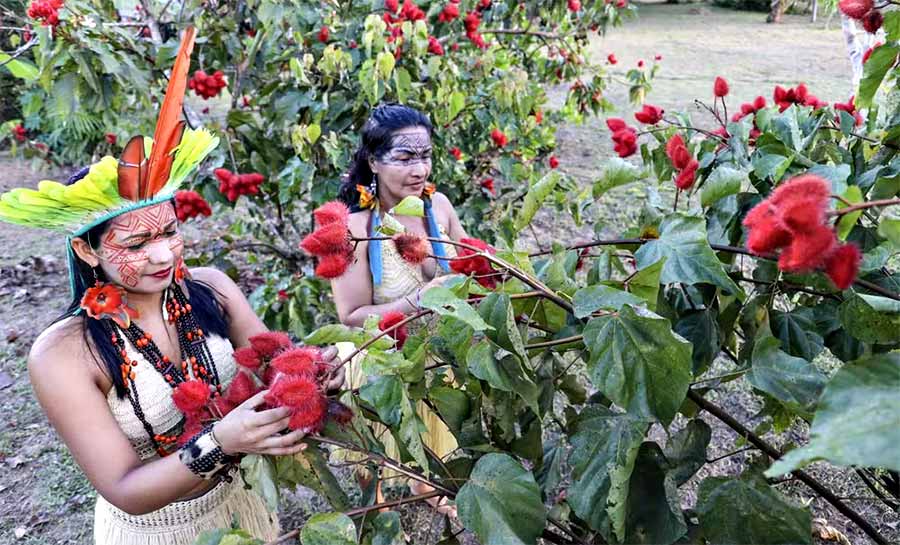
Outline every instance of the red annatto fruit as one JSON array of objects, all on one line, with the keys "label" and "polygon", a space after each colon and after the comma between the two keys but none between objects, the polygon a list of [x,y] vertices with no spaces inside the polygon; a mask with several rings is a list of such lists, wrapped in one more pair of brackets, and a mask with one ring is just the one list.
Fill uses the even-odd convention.
[{"label": "red annatto fruit", "polygon": [[346,225],[336,222],[321,226],[301,241],[300,247],[310,255],[319,256],[323,256],[335,254],[346,255],[351,250],[348,233]]},{"label": "red annatto fruit", "polygon": [[[378,326],[381,331],[385,331],[407,318],[402,312],[395,311],[391,311],[384,314],[379,322]],[[401,349],[408,337],[408,332],[406,326],[403,325],[389,333],[389,336],[393,338],[396,342],[396,348]]]},{"label": "red annatto fruit", "polygon": [[325,43],[329,40],[330,32],[327,26],[323,26],[320,30],[318,34],[318,40],[323,43]]},{"label": "red annatto fruit", "polygon": [[777,215],[781,224],[790,231],[795,234],[809,231],[823,224],[825,220],[825,204],[821,199],[813,198],[798,198],[782,204],[777,208]]},{"label": "red annatto fruit", "polygon": [[673,166],[676,170],[683,170],[690,165],[693,158],[686,146],[683,145],[675,149],[673,154],[670,158]]},{"label": "red annatto fruit", "polygon": [[556,169],[559,165],[560,163],[558,159],[554,156],[550,156],[549,160],[548,162],[551,169]]},{"label": "red annatto fruit", "polygon": [[850,243],[846,243],[837,248],[826,260],[825,265],[825,271],[827,275],[838,289],[844,290],[850,287],[853,283],[858,275],[861,258],[861,253],[858,247],[854,244]]},{"label": "red annatto fruit", "polygon": [[439,56],[443,56],[445,52],[441,44],[437,38],[433,36],[429,36],[428,41],[428,52],[435,55]]},{"label": "red annatto fruit", "polygon": [[695,182],[696,171],[700,165],[696,160],[692,159],[689,163],[678,175],[675,180],[676,187],[681,190],[688,190]]},{"label": "red annatto fruit", "polygon": [[27,138],[27,134],[26,130],[23,125],[19,124],[12,128],[12,131],[14,136],[17,141],[21,142],[25,142]]},{"label": "red annatto fruit", "polygon": [[316,224],[321,227],[329,224],[336,223],[346,226],[348,223],[350,213],[349,209],[343,202],[337,201],[330,201],[315,209],[313,213]]},{"label": "red annatto fruit", "polygon": [[349,267],[350,263],[349,259],[345,255],[339,254],[333,254],[320,257],[315,272],[316,275],[323,278],[330,279],[339,277],[344,274]]},{"label": "red annatto fruit", "polygon": [[612,133],[617,132],[629,128],[624,120],[620,118],[609,118],[605,121],[607,126]]},{"label": "red annatto fruit", "polygon": [[535,122],[537,124],[541,124],[543,119],[543,114],[541,110],[537,110],[534,112]]},{"label": "red annatto fruit", "polygon": [[438,17],[439,22],[448,23],[458,18],[459,14],[459,9],[458,4],[454,3],[447,3],[443,8]]},{"label": "red annatto fruit", "polygon": [[424,237],[418,235],[413,233],[400,233],[393,236],[393,241],[398,252],[403,260],[411,264],[416,265],[421,264],[426,259],[428,248],[428,244]]},{"label": "red annatto fruit", "polygon": [[259,368],[262,363],[260,356],[252,347],[242,347],[234,350],[234,358],[237,364],[240,366],[250,370],[255,370]]},{"label": "red annatto fruit", "polygon": [[179,221],[183,222],[189,219],[200,215],[211,216],[211,208],[207,201],[198,193],[192,190],[181,190],[176,192],[175,197],[175,203],[176,215]]},{"label": "red annatto fruit", "polygon": [[275,380],[266,398],[270,405],[288,407],[292,411],[288,426],[291,430],[304,430],[310,432],[319,430],[324,424],[324,420],[327,413],[327,399],[321,392],[315,382],[305,377],[282,375]]},{"label": "red annatto fruit", "polygon": [[106,133],[105,135],[105,139],[107,143],[111,145],[115,145],[117,142],[117,137],[115,134],[111,133]]},{"label": "red annatto fruit", "polygon": [[289,375],[303,376],[312,379],[316,378],[319,369],[318,362],[321,358],[321,353],[316,347],[297,347],[281,351],[271,362],[272,367],[284,374]]},{"label": "red annatto fruit", "polygon": [[656,62],[660,62],[663,58],[664,57],[660,54],[656,54],[654,57],[654,59]]},{"label": "red annatto fruit", "polygon": [[567,5],[569,11],[573,12],[577,12],[581,9],[581,5],[580,0],[568,0]]},{"label": "red annatto fruit", "polygon": [[839,10],[848,16],[848,17],[859,20],[863,18],[868,13],[873,9],[874,4],[873,0],[839,0]]},{"label": "red annatto fruit", "polygon": [[639,60],[637,64],[638,69],[639,68],[643,68],[645,63],[644,64],[644,60]]},{"label": "red annatto fruit", "polygon": [[461,150],[457,147],[454,147],[450,149],[450,154],[458,161],[462,158],[462,154]]},{"label": "red annatto fruit", "polygon": [[626,128],[615,132],[612,135],[612,139],[614,143],[614,150],[620,157],[624,158],[634,154],[637,150],[637,137],[636,132],[633,128],[627,127]]},{"label": "red annatto fruit", "polygon": [[810,272],[823,266],[826,259],[834,249],[837,241],[834,231],[827,226],[818,226],[813,230],[795,235],[788,246],[781,253],[778,263],[779,269],[786,272]]},{"label": "red annatto fruit", "polygon": [[495,128],[491,133],[491,138],[496,146],[501,147],[501,148],[506,146],[508,142],[507,136],[500,130]]},{"label": "red annatto fruit", "polygon": [[467,33],[475,33],[482,22],[480,16],[476,11],[468,12],[464,19],[464,26]]},{"label": "red annatto fruit", "polygon": [[765,199],[748,212],[742,223],[748,229],[747,246],[750,251],[757,255],[765,255],[789,244],[791,240],[791,234],[778,222],[774,207]]},{"label": "red annatto fruit", "polygon": [[182,432],[178,437],[177,444],[180,448],[183,446],[195,436],[203,431],[204,426],[199,416],[187,416]]},{"label": "red annatto fruit", "polygon": [[263,358],[271,358],[278,352],[293,345],[290,338],[286,333],[278,331],[268,331],[253,336],[248,339],[253,349]]},{"label": "red annatto fruit", "polygon": [[[480,255],[476,256],[476,252],[468,248],[459,248],[457,257],[475,256],[468,259],[458,259],[450,262],[451,269],[455,272],[470,275],[477,276],[476,280],[482,285],[491,289],[496,287],[496,281],[493,275],[494,271],[489,261],[484,257]],[[469,238],[462,238],[460,242],[476,248],[490,254],[495,254],[496,250],[491,246],[479,239]]]},{"label": "red annatto fruit", "polygon": [[223,168],[218,168],[214,170],[214,174],[219,181],[225,183],[230,182],[234,176],[234,174],[228,170]]},{"label": "red annatto fruit", "polygon": [[616,65],[618,61],[615,55],[616,54],[610,53],[607,57],[607,59],[608,63],[612,65]]},{"label": "red annatto fruit", "polygon": [[496,194],[495,189],[494,182],[493,178],[486,178],[481,182],[480,186],[488,191],[492,194]]},{"label": "red annatto fruit", "polygon": [[648,104],[644,104],[642,110],[634,114],[635,119],[641,123],[653,125],[659,123],[663,118],[664,110],[658,107]]},{"label": "red annatto fruit", "polygon": [[717,76],[714,82],[714,96],[718,98],[723,98],[727,96],[729,92],[729,86],[727,82],[723,77]]},{"label": "red annatto fruit", "polygon": [[182,412],[186,414],[191,414],[199,412],[207,403],[210,398],[210,392],[209,385],[198,379],[193,379],[179,384],[172,392],[172,400],[176,407]]},{"label": "red annatto fruit", "polygon": [[235,405],[239,405],[257,393],[259,389],[249,373],[238,371],[232,381],[229,385],[224,396],[226,400]]},{"label": "red annatto fruit", "polygon": [[805,174],[793,178],[782,184],[774,190],[767,200],[777,207],[787,202],[799,199],[815,199],[827,204],[830,194],[831,187],[829,182],[819,176],[811,174]]},{"label": "red annatto fruit", "polygon": [[883,17],[882,12],[876,9],[871,9],[861,20],[862,26],[867,32],[872,34],[876,33],[883,23]]},{"label": "red annatto fruit", "polygon": [[765,108],[767,104],[766,103],[766,99],[762,96],[757,96],[754,100],[753,104],[754,110],[758,111]]},{"label": "red annatto fruit", "polygon": [[398,0],[385,0],[384,4],[386,9],[388,13],[396,14],[399,9],[399,4]]}]

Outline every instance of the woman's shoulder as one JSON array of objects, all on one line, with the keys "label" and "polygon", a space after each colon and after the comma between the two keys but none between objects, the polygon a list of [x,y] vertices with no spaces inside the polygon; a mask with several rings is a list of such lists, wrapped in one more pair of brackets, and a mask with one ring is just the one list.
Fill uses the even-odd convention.
[{"label": "woman's shoulder", "polygon": [[84,316],[70,316],[52,324],[39,335],[31,347],[28,358],[28,367],[33,376],[47,370],[55,373],[62,370],[77,368],[74,364],[93,361],[92,349],[89,345],[90,341],[84,331]]},{"label": "woman's shoulder", "polygon": [[371,214],[371,210],[366,209],[354,212],[349,215],[348,226],[350,230],[354,235],[364,237],[368,230],[369,221]]}]

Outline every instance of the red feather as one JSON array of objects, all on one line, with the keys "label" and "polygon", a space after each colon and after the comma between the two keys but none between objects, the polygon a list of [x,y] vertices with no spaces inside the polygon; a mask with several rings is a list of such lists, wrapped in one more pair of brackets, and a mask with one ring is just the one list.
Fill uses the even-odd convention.
[{"label": "red feather", "polygon": [[118,176],[118,191],[120,196],[126,200],[135,201],[140,199],[140,188],[145,186],[148,171],[144,151],[144,141],[143,136],[134,136],[127,143],[120,157],[117,170]]}]

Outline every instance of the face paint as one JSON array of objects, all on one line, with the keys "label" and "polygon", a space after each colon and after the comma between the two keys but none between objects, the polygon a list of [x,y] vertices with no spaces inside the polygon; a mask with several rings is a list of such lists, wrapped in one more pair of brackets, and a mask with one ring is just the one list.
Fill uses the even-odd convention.
[{"label": "face paint", "polygon": [[431,166],[432,144],[428,132],[424,129],[416,132],[396,134],[392,137],[390,147],[379,155],[378,161],[387,165],[404,167],[422,163]]},{"label": "face paint", "polygon": [[116,274],[112,275],[107,271],[107,276],[117,276],[120,283],[130,288],[136,288],[140,283],[143,275],[151,260],[150,245],[161,239],[166,239],[167,246],[176,260],[180,257],[183,247],[183,239],[177,230],[177,222],[173,206],[167,202],[124,214],[111,221],[108,229],[101,240],[99,255]]}]

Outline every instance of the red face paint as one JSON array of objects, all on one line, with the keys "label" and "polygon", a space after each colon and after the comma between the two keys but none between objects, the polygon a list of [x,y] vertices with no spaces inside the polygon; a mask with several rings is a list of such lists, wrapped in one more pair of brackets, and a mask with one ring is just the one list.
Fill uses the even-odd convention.
[{"label": "red face paint", "polygon": [[[159,204],[124,214],[112,220],[108,229],[103,236],[99,253],[107,276],[126,287],[135,289],[145,282],[149,290],[152,284],[159,284],[159,278],[152,275],[164,272],[168,268],[170,274],[166,276],[170,282],[173,269],[180,260],[184,245],[183,238],[178,230],[174,208],[169,202]],[[156,245],[164,241],[166,250],[161,251]]]}]

